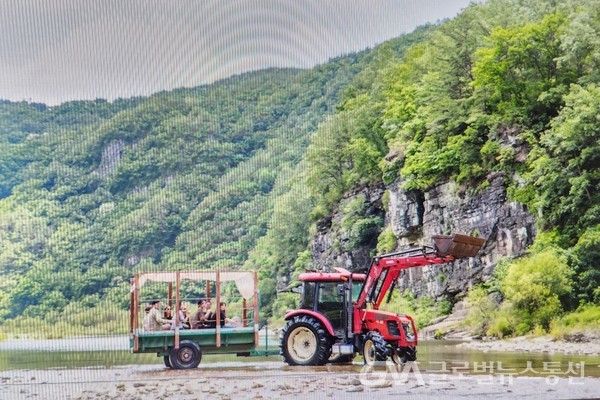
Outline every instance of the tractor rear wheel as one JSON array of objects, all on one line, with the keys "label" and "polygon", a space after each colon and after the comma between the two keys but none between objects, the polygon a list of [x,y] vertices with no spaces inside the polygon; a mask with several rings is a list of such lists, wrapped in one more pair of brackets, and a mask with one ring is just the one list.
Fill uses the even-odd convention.
[{"label": "tractor rear wheel", "polygon": [[363,353],[364,363],[368,365],[374,365],[378,362],[383,362],[387,359],[389,352],[386,341],[380,333],[375,331],[369,331],[365,336],[363,343]]},{"label": "tractor rear wheel", "polygon": [[321,322],[311,316],[305,315],[302,315],[291,318],[283,329],[280,343],[281,351],[284,361],[290,365],[325,365],[331,352],[331,347],[329,335]]}]

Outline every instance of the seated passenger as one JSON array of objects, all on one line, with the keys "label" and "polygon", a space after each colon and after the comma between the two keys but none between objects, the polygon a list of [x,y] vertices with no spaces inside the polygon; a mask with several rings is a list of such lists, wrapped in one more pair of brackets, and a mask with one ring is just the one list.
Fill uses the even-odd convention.
[{"label": "seated passenger", "polygon": [[177,327],[179,327],[179,329],[189,329],[189,321],[187,313],[187,309],[185,305],[181,300],[179,303],[179,307],[178,318],[173,317],[171,323],[171,329],[173,330]]},{"label": "seated passenger", "polygon": [[226,316],[226,303],[224,302],[220,302],[219,318],[220,326],[224,328],[234,328],[234,322]]},{"label": "seated passenger", "polygon": [[183,313],[183,320],[184,329],[191,329],[190,319],[190,315],[189,311],[185,305],[182,305],[181,310]]},{"label": "seated passenger", "polygon": [[238,316],[234,316],[233,318],[226,320],[226,325],[225,323],[224,328],[237,328],[241,327],[241,320]]},{"label": "seated passenger", "polygon": [[144,331],[149,331],[150,321],[149,313],[152,308],[152,306],[146,306],[145,309],[145,315],[143,321],[142,327]]},{"label": "seated passenger", "polygon": [[173,317],[173,313],[171,307],[167,305],[164,309],[163,312],[163,318],[169,320],[171,320]]},{"label": "seated passenger", "polygon": [[212,328],[216,328],[216,321],[217,317],[216,316],[216,312],[210,309],[211,307],[211,301],[207,299],[207,304],[206,323],[207,327]]},{"label": "seated passenger", "polygon": [[198,303],[198,307],[197,312],[192,315],[191,321],[191,325],[193,329],[201,329],[207,327],[206,320],[207,308],[206,310],[207,305],[207,301],[204,299],[200,299]]},{"label": "seated passenger", "polygon": [[171,325],[171,322],[163,318],[160,311],[160,307],[161,303],[160,300],[154,300],[150,302],[151,308],[149,312],[146,316],[144,320],[144,329],[147,329],[149,331],[159,331],[165,329],[169,329]]}]

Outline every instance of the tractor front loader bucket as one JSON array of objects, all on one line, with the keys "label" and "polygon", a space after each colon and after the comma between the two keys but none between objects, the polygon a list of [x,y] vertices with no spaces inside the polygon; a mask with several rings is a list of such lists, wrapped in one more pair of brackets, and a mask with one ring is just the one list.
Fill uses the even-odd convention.
[{"label": "tractor front loader bucket", "polygon": [[472,257],[476,255],[481,248],[486,239],[459,234],[455,234],[450,236],[442,235],[433,235],[432,237],[437,255],[441,257],[451,256],[457,259],[467,257]]}]

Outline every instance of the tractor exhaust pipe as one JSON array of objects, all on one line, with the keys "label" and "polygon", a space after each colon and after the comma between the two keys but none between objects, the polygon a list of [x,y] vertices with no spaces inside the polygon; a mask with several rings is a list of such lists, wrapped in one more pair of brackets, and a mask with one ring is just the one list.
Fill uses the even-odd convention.
[{"label": "tractor exhaust pipe", "polygon": [[467,257],[475,257],[485,242],[484,238],[475,237],[459,234],[454,234],[450,236],[442,235],[433,235],[432,237],[436,254],[440,257],[450,256],[456,259]]}]

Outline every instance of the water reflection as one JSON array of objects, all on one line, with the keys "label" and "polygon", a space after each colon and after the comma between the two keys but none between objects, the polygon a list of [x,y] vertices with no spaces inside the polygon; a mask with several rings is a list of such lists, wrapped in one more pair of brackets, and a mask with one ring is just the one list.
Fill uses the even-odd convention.
[{"label": "water reflection", "polygon": [[428,372],[451,373],[514,374],[522,376],[544,376],[552,373],[572,376],[578,375],[583,367],[585,376],[592,377],[600,377],[600,357],[594,356],[536,353],[492,352],[486,352],[455,346],[461,342],[447,341],[428,341],[420,343],[418,358],[419,370]]},{"label": "water reflection", "polygon": [[[458,373],[507,374],[534,376],[544,376],[552,372],[559,375],[574,376],[584,369],[583,374],[587,377],[600,377],[600,357],[574,355],[529,353],[488,352],[456,347],[459,342],[447,341],[424,341],[419,344],[417,368],[423,373]],[[19,350],[4,349],[0,350],[0,370],[35,369],[100,368],[127,365],[156,365],[158,371],[162,370],[162,359],[153,354],[132,354],[128,351],[121,350],[77,351]],[[279,356],[263,357],[237,357],[233,355],[208,355],[203,358],[200,368],[211,369],[232,369],[247,370],[262,369],[304,372],[329,371],[359,373],[362,367],[362,359],[358,356],[353,364],[341,365],[329,365],[321,367],[290,367],[285,365]]]}]

